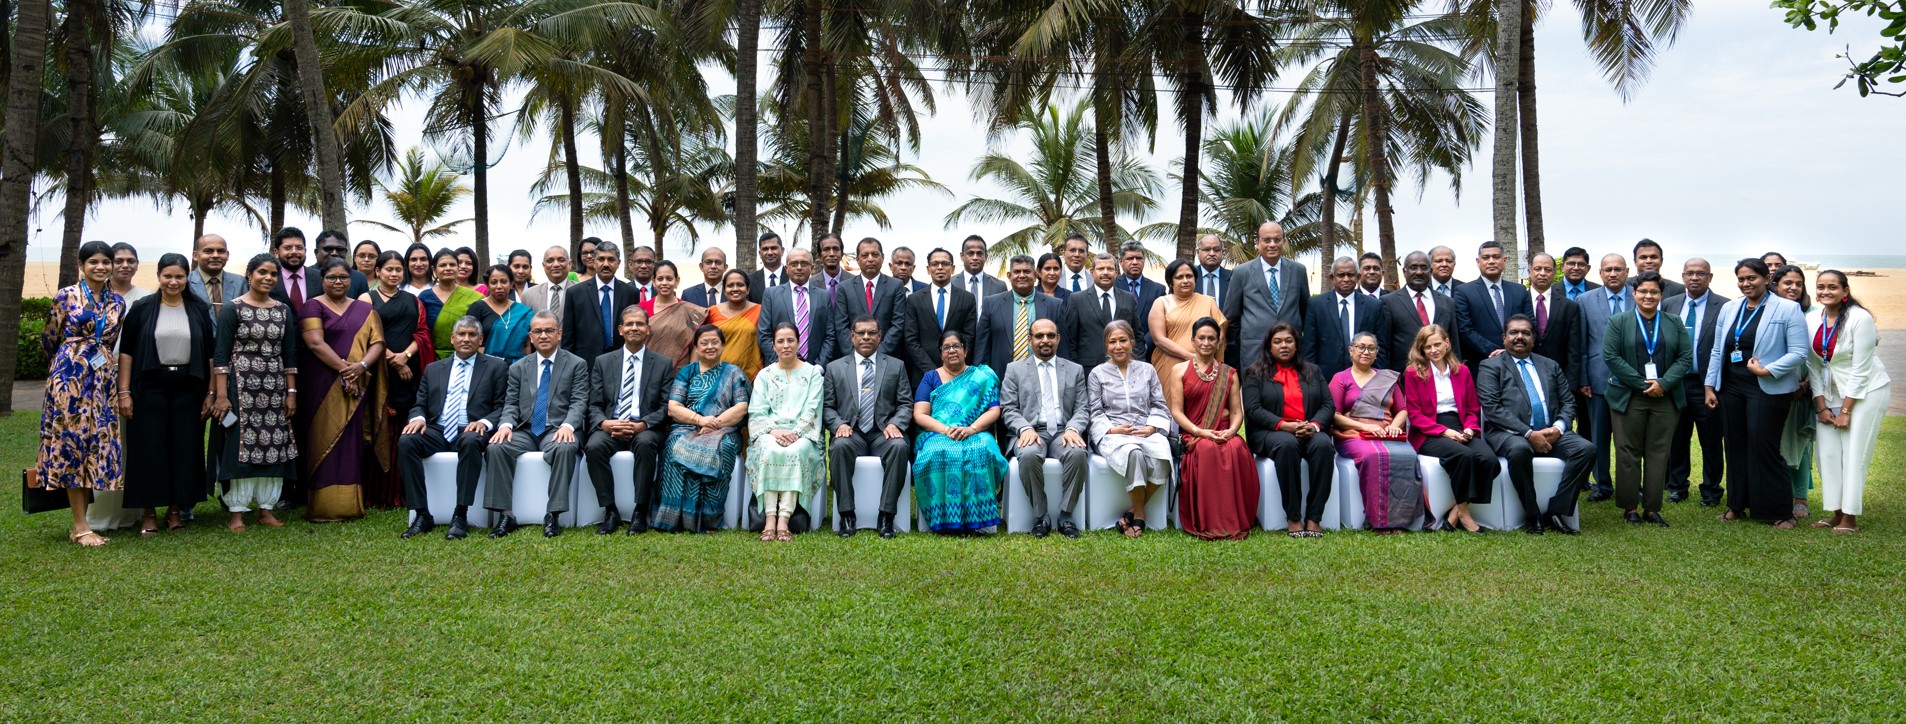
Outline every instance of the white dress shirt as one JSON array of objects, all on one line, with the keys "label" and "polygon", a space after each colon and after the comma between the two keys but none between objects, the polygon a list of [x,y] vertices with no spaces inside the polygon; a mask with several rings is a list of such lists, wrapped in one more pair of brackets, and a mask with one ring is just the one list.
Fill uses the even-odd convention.
[{"label": "white dress shirt", "polygon": [[1451,375],[1451,371],[1449,367],[1438,368],[1431,364],[1436,394],[1436,410],[1437,414],[1458,412],[1458,405]]}]

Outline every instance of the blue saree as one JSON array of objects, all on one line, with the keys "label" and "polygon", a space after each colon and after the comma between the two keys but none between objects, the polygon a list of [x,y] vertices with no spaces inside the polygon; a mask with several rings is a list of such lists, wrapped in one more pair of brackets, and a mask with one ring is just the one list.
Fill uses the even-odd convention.
[{"label": "blue saree", "polygon": [[[913,473],[920,514],[927,528],[934,531],[980,530],[1000,524],[997,493],[1007,471],[1007,464],[991,431],[981,431],[959,442],[938,433],[922,432],[918,438]],[[988,410],[998,406],[998,377],[986,366],[972,366],[950,381],[941,382],[938,371],[925,374],[916,393],[916,402],[930,402],[932,417],[949,426],[969,425]]]},{"label": "blue saree", "polygon": [[[694,426],[678,424],[673,426],[664,449],[659,502],[651,517],[651,527],[661,531],[685,530],[692,532],[713,531],[719,527],[740,441],[736,427],[724,427],[702,435]],[[725,362],[705,372],[699,363],[692,363],[679,370],[671,387],[669,400],[683,405],[702,415],[714,416],[735,405],[750,401],[746,375],[735,365]]]}]

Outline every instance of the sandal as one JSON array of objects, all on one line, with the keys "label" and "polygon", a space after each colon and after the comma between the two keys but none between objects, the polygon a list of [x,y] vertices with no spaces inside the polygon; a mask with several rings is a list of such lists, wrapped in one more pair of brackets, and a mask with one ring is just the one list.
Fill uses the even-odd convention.
[{"label": "sandal", "polygon": [[1795,526],[1795,520],[1791,518],[1775,522],[1772,526],[1776,529],[1784,530],[1793,529]]},{"label": "sandal", "polygon": [[69,541],[73,542],[82,547],[97,547],[105,545],[110,540],[91,530],[86,530],[76,533],[69,533]]},{"label": "sandal", "polygon": [[766,529],[765,528],[759,540],[762,542],[771,542],[775,540],[775,535],[772,530]]},{"label": "sandal", "polygon": [[1811,523],[1810,526],[1816,528],[1831,528],[1835,527],[1834,523],[1829,519],[1822,519]]},{"label": "sandal", "polygon": [[1128,510],[1121,515],[1115,526],[1121,533],[1130,536],[1130,532],[1133,519],[1133,513]]},{"label": "sandal", "polygon": [[1131,525],[1127,530],[1128,537],[1133,538],[1138,538],[1142,536],[1146,528],[1145,520],[1141,518],[1133,518]]},{"label": "sandal", "polygon": [[1837,526],[1832,529],[1832,533],[1839,535],[1843,535],[1856,533],[1860,530],[1856,527],[1849,527]]},{"label": "sandal", "polygon": [[180,531],[185,529],[186,527],[181,517],[176,513],[168,513],[167,518],[166,531]]},{"label": "sandal", "polygon": [[1743,518],[1732,511],[1728,511],[1717,516],[1716,520],[1722,522],[1735,522],[1740,520]]},{"label": "sandal", "polygon": [[775,540],[782,542],[792,542],[791,533],[787,530],[784,529],[777,534]]}]

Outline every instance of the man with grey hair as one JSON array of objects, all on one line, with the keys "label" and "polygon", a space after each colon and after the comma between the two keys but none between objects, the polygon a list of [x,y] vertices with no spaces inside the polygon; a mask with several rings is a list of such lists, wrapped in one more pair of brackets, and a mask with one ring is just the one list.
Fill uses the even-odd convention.
[{"label": "man with grey hair", "polygon": [[[1345,255],[1334,260],[1329,277],[1331,291],[1314,296],[1309,305],[1314,312],[1307,317],[1308,326],[1302,331],[1304,356],[1313,364],[1317,365],[1323,378],[1328,380],[1352,365],[1348,348],[1361,332],[1376,335],[1381,346],[1383,330],[1387,328],[1380,302],[1356,291],[1362,275],[1355,260]],[[1387,353],[1380,346],[1375,365],[1381,369],[1387,360]]]},{"label": "man with grey hair", "polygon": [[773,329],[780,321],[795,324],[799,333],[798,353],[802,360],[822,366],[836,357],[835,350],[836,325],[833,320],[833,308],[826,304],[827,289],[814,274],[815,266],[813,256],[805,247],[795,247],[786,253],[784,267],[787,277],[786,283],[768,290],[761,304],[758,327],[758,343],[764,366],[774,364],[778,358],[772,346]]},{"label": "man with grey hair", "polygon": [[637,303],[637,295],[633,286],[615,277],[620,265],[619,249],[613,242],[598,243],[589,262],[595,275],[592,279],[576,283],[565,292],[563,304],[565,311],[558,321],[564,349],[581,358],[586,366],[597,356],[620,347],[620,337],[615,326],[622,309]]},{"label": "man with grey hair", "polygon": [[1137,323],[1135,327],[1139,338],[1133,352],[1134,359],[1149,359],[1152,347],[1149,326],[1149,316],[1154,301],[1168,293],[1164,285],[1143,276],[1146,263],[1146,251],[1143,243],[1129,239],[1120,246],[1120,260],[1123,273],[1117,281],[1118,287],[1131,293],[1137,302]]},{"label": "man with grey hair", "polygon": [[[486,489],[484,506],[492,512],[491,538],[506,536],[517,526],[513,508],[516,459],[524,453],[540,451],[550,471],[546,512],[542,526],[545,538],[561,534],[560,515],[569,510],[571,488],[580,447],[578,436],[585,429],[590,381],[588,364],[576,355],[560,348],[561,330],[552,314],[537,313],[530,320],[529,339],[533,351],[510,366],[504,403],[495,433],[490,437],[486,457]],[[602,246],[598,247],[596,262],[602,264]]]},{"label": "man with grey hair", "polygon": [[[1456,263],[1456,254],[1450,247],[1438,245],[1430,250],[1429,255],[1431,266],[1432,288],[1438,293],[1454,299],[1457,287],[1465,283],[1453,277]],[[1499,341],[1496,346],[1500,347]]]},{"label": "man with grey hair", "polygon": [[[1197,276],[1197,291],[1211,298],[1214,303],[1221,304],[1224,298],[1224,291],[1231,285],[1232,271],[1223,267],[1227,253],[1222,239],[1216,234],[1204,234],[1198,241],[1196,253],[1199,265],[1193,270]],[[1222,355],[1227,364],[1241,370],[1237,334],[1227,334]]]},{"label": "man with grey hair", "polygon": [[1310,300],[1308,272],[1303,263],[1284,257],[1286,241],[1282,225],[1267,220],[1258,228],[1257,241],[1259,257],[1238,266],[1234,271],[1234,282],[1225,293],[1221,308],[1239,339],[1240,364],[1247,366],[1256,361],[1268,330],[1278,322],[1286,323],[1299,330],[1303,330]]},{"label": "man with grey hair", "polygon": [[428,365],[422,373],[415,402],[398,443],[398,465],[412,519],[401,537],[408,538],[431,531],[436,523],[430,514],[423,462],[439,452],[457,452],[456,501],[446,538],[454,541],[468,536],[467,508],[473,503],[490,431],[497,427],[507,397],[507,364],[501,359],[480,353],[484,333],[475,317],[463,316],[454,323],[451,341],[455,354]]}]

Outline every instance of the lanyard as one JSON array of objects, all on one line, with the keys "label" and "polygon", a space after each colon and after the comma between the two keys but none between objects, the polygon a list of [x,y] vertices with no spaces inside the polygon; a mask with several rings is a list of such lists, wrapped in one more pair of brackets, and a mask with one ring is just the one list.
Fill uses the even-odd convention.
[{"label": "lanyard", "polygon": [[[105,326],[105,305],[103,300],[97,309],[93,311],[95,319],[94,324],[95,346],[103,346],[103,330]],[[82,291],[82,311],[91,308],[93,299],[89,287],[83,279],[79,283]]]},{"label": "lanyard", "polygon": [[1661,314],[1658,311],[1653,320],[1652,334],[1648,325],[1644,320],[1638,309],[1635,314],[1650,361],[1654,360],[1657,347]]},{"label": "lanyard", "polygon": [[1763,299],[1760,305],[1755,308],[1752,315],[1747,314],[1745,299],[1743,305],[1737,312],[1737,322],[1732,339],[1732,346],[1738,350],[1740,337],[1744,332],[1755,320],[1768,304],[1769,300]]},{"label": "lanyard", "polygon": [[1833,324],[1829,326],[1823,324],[1820,334],[1821,345],[1820,356],[1829,363],[1834,355],[1836,338],[1845,320],[1845,306],[1836,317]]}]

